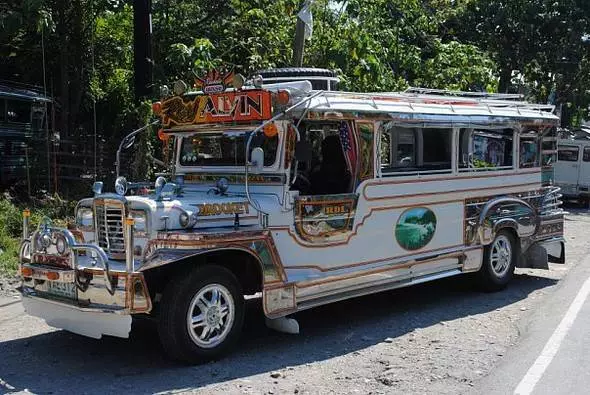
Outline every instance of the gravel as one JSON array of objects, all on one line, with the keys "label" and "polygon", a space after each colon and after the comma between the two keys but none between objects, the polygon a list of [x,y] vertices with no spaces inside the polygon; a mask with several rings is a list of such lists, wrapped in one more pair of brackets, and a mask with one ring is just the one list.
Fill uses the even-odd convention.
[{"label": "gravel", "polygon": [[20,285],[20,280],[18,277],[10,275],[0,273],[0,296],[8,297],[15,296],[20,295],[17,289]]},{"label": "gravel", "polygon": [[[551,270],[518,269],[513,283],[505,291],[489,294],[474,291],[467,277],[458,277],[324,306],[297,314],[301,335],[281,335],[266,328],[260,306],[256,301],[249,303],[249,313],[242,343],[234,353],[220,361],[194,367],[180,366],[165,359],[156,339],[155,329],[151,323],[135,322],[131,340],[104,338],[98,341],[51,329],[38,319],[19,313],[9,320],[3,320],[0,306],[0,348],[5,358],[0,358],[0,378],[17,390],[27,389],[38,393],[62,392],[66,387],[75,392],[90,393],[120,392],[133,393],[263,394],[365,394],[430,393],[454,394],[467,392],[498,363],[511,347],[518,342],[521,328],[545,298],[550,298],[560,279],[588,253],[590,237],[587,233],[590,215],[574,209],[566,220],[567,265],[551,265]],[[0,289],[4,289],[5,280],[0,280]],[[9,293],[15,284],[8,281]]]}]

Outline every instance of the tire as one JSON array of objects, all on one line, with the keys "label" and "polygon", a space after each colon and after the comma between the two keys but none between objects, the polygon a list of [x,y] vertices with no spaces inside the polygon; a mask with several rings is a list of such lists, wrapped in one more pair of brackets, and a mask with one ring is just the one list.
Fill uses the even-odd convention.
[{"label": "tire", "polygon": [[482,266],[476,274],[477,281],[480,288],[487,292],[495,292],[504,289],[513,277],[517,256],[516,240],[512,233],[506,230],[500,230],[490,245],[485,247]]},{"label": "tire", "polygon": [[260,74],[263,78],[292,77],[333,77],[331,78],[337,77],[336,73],[332,70],[317,68],[278,68],[274,69],[259,70],[255,74]]},{"label": "tire", "polygon": [[[262,76],[266,83],[291,82],[296,81],[303,81],[308,80],[311,84],[313,90],[327,90],[334,91],[338,90],[339,81],[336,73],[332,70],[316,68],[278,68],[274,69],[259,70],[255,74]],[[328,85],[328,79],[330,82]]]},{"label": "tire", "polygon": [[[219,358],[231,351],[240,337],[244,319],[245,302],[240,284],[234,275],[228,270],[220,266],[207,265],[196,268],[189,273],[176,277],[169,282],[164,291],[160,306],[161,310],[158,325],[158,330],[161,342],[166,352],[172,359],[191,364],[200,363]],[[189,316],[192,322],[189,326]]]}]

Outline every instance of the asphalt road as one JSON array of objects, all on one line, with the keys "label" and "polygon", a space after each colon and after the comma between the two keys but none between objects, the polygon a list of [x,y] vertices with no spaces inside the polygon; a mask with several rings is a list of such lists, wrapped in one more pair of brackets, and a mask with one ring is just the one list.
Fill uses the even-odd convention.
[{"label": "asphalt road", "polygon": [[[575,211],[565,224],[568,243],[567,264],[551,266],[551,270],[519,270],[509,288],[499,293],[487,294],[474,290],[466,277],[458,277],[342,302],[296,314],[302,334],[294,336],[276,333],[265,327],[260,305],[254,301],[250,303],[243,340],[233,354],[222,360],[199,366],[180,366],[166,359],[158,342],[155,328],[148,322],[134,322],[131,339],[104,338],[100,340],[89,339],[48,327],[41,320],[25,315],[17,298],[0,296],[0,393],[21,393],[30,391],[38,394],[173,393],[230,394],[389,394],[440,393],[512,394],[546,347],[582,286],[590,274],[590,258],[586,259],[590,246],[590,214]],[[590,352],[584,336],[590,329],[590,302],[584,301],[571,327],[561,341],[554,356],[533,389],[532,394],[589,393]]]},{"label": "asphalt road", "polygon": [[552,295],[532,313],[528,319],[523,320],[522,335],[520,341],[472,392],[476,394],[500,394],[545,395],[576,394],[585,395],[590,393],[590,300],[588,296],[590,281],[590,255],[587,255],[579,265],[575,266],[563,280]]}]

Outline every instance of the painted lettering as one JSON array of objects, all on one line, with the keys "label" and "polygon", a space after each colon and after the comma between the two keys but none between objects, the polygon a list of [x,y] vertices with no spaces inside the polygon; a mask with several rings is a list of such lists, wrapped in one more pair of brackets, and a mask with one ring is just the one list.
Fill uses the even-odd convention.
[{"label": "painted lettering", "polygon": [[249,214],[249,204],[246,202],[235,202],[231,203],[207,203],[196,205],[199,209],[199,216],[208,216],[224,214]]}]

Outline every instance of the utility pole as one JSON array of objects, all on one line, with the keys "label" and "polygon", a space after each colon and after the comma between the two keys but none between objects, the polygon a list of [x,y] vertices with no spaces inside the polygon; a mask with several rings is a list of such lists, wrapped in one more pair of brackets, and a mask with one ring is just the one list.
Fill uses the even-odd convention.
[{"label": "utility pole", "polygon": [[134,81],[135,97],[138,102],[147,97],[151,96],[152,78],[152,57],[151,40],[152,36],[151,11],[152,0],[133,0],[134,33]]},{"label": "utility pole", "polygon": [[[294,67],[302,67],[303,63],[303,59],[305,42],[305,24],[303,20],[298,15],[296,24],[296,28],[295,37],[293,45],[293,56],[292,63]],[[305,4],[305,0],[300,0],[299,11],[303,8]]]}]

